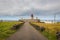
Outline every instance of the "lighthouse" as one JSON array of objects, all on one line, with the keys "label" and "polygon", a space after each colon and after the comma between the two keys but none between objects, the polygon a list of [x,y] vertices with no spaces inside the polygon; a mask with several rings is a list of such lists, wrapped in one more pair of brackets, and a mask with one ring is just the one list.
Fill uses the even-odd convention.
[{"label": "lighthouse", "polygon": [[31,15],[31,19],[34,19],[34,15],[32,13]]}]

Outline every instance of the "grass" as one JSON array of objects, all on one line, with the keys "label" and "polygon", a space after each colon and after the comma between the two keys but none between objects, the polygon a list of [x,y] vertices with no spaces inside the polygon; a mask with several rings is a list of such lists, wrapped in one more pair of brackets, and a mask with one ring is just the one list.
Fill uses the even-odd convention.
[{"label": "grass", "polygon": [[47,40],[57,40],[56,37],[56,32],[59,31],[60,31],[60,23],[51,24],[47,23],[41,23],[35,22],[31,22],[31,23],[40,27],[44,27],[46,30],[42,32],[41,33],[49,39]]},{"label": "grass", "polygon": [[52,34],[48,32],[44,31],[41,33],[49,39],[47,40],[57,40],[56,37],[55,33],[52,33]]},{"label": "grass", "polygon": [[4,40],[11,35],[17,31],[15,30],[11,30],[11,28],[12,28],[14,24],[18,24],[23,22],[0,22],[0,40]]}]

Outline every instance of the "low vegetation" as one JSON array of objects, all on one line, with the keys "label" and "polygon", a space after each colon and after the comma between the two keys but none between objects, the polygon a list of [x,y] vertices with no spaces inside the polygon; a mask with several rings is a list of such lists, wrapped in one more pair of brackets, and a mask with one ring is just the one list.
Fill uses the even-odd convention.
[{"label": "low vegetation", "polygon": [[11,27],[12,29],[14,25],[18,24],[22,24],[24,22],[0,22],[0,40],[4,40],[11,35],[17,31],[15,30],[11,30]]},{"label": "low vegetation", "polygon": [[[32,25],[45,36],[49,39],[47,40],[57,40],[56,36],[56,32],[59,31],[60,33],[60,23],[54,23],[56,24],[51,23],[53,24],[45,23],[41,23],[35,22],[31,22]],[[41,31],[41,27],[44,27],[45,29],[42,33]]]}]

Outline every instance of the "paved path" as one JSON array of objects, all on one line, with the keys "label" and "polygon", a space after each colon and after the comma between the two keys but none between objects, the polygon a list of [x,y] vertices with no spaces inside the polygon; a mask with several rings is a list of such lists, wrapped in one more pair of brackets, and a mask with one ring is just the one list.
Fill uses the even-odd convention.
[{"label": "paved path", "polygon": [[25,22],[25,23],[22,27],[22,28],[17,31],[17,32],[7,39],[8,40],[47,40],[47,38],[46,38],[42,35],[34,28],[27,22]]}]

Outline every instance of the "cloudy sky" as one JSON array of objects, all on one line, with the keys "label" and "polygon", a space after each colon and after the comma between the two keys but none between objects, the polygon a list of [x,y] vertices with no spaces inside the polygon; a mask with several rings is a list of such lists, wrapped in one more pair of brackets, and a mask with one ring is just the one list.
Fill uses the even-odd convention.
[{"label": "cloudy sky", "polygon": [[[56,19],[59,20],[60,20],[60,16],[59,18],[60,14],[60,0],[0,0],[0,19],[9,19],[7,18],[14,19],[12,18],[17,19],[21,18],[22,17],[21,16],[26,18],[27,18],[27,16],[31,15],[32,13],[36,16],[34,17],[39,16],[38,18],[45,19],[53,19],[55,13],[56,15]],[[17,17],[15,16],[19,16],[21,17]],[[9,17],[6,17],[7,16]]]}]

